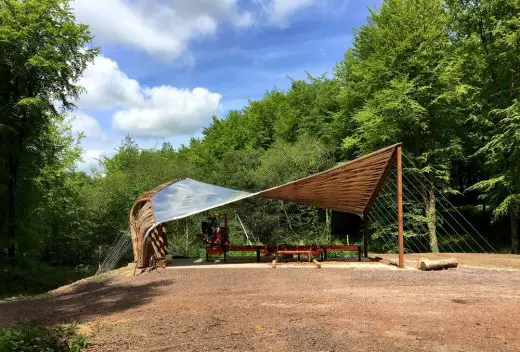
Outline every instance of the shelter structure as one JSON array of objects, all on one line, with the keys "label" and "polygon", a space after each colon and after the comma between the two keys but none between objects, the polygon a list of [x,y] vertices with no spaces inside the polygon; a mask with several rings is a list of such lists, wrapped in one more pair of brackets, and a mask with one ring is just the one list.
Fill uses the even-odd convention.
[{"label": "shelter structure", "polygon": [[402,196],[402,173],[401,144],[395,144],[325,171],[269,189],[253,193],[208,184],[187,178],[172,181],[161,185],[141,195],[130,210],[130,225],[134,258],[139,268],[147,267],[151,256],[163,257],[166,253],[166,233],[163,225],[167,222],[180,219],[248,198],[254,197],[288,201],[358,215],[365,221],[363,247],[365,258],[368,254],[369,236],[367,231],[366,220],[369,211],[392,167],[397,167],[396,194],[396,206],[398,226],[397,236],[399,255],[399,266],[404,267],[403,213]]}]

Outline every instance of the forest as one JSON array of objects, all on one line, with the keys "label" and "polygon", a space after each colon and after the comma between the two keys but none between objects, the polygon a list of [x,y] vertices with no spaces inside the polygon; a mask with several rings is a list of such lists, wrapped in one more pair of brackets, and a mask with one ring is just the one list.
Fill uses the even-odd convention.
[{"label": "forest", "polygon": [[[351,48],[345,48],[344,58],[322,76],[292,81],[288,90],[267,87],[263,99],[250,101],[243,109],[212,117],[201,138],[192,138],[188,145],[175,148],[167,142],[157,149],[142,148],[128,135],[113,156],[100,159],[98,167],[87,173],[77,170],[82,155],[81,140],[74,137],[67,119],[82,89],[77,82],[86,67],[100,51],[90,46],[92,36],[87,26],[76,22],[67,0],[5,0],[0,2],[0,294],[42,291],[95,272],[111,245],[129,232],[128,212],[138,195],[166,181],[186,177],[241,190],[256,191],[303,177],[400,141],[415,172],[436,187],[424,187],[416,192],[427,213],[421,218],[430,228],[430,237],[435,232],[436,188],[466,214],[499,252],[519,254],[520,198],[520,0],[385,0],[379,9],[372,10],[366,24],[357,29]],[[232,241],[246,241],[237,214],[253,240],[264,242],[306,243],[321,240],[342,242],[345,238],[331,230],[329,211],[272,201],[249,200],[224,210],[232,216]],[[195,217],[168,225],[170,251],[173,255],[195,256],[203,249],[196,236],[201,217]],[[431,251],[440,250],[435,242],[426,239]],[[236,85],[248,84],[235,77]]]}]

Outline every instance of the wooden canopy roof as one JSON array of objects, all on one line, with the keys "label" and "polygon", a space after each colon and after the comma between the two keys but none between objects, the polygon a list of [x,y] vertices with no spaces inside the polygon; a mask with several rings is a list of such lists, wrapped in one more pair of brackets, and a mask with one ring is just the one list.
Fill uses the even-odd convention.
[{"label": "wooden canopy roof", "polygon": [[402,144],[395,144],[336,167],[295,181],[260,192],[259,197],[270,199],[284,200],[343,212],[351,213],[363,216],[370,207],[385,179],[388,172],[395,163],[397,149]]},{"label": "wooden canopy roof", "polygon": [[[165,222],[182,218],[248,198],[255,197],[288,201],[343,212],[352,213],[364,217],[371,206],[387,176],[388,172],[395,163],[399,164],[401,144],[395,144],[336,167],[304,178],[259,192],[251,193],[216,186],[189,179],[176,180],[161,185],[141,195],[136,201],[130,212],[130,226],[135,259],[139,268],[147,265],[147,250],[153,250],[160,256],[167,243],[164,228],[158,226]],[[402,210],[399,219],[399,231],[400,265],[404,265],[402,240]],[[402,183],[398,183],[398,209],[402,209],[402,197],[400,199]],[[152,242],[146,242],[150,233],[152,238]],[[398,181],[400,177],[400,171],[398,167]],[[367,241],[365,237],[365,249]]]}]

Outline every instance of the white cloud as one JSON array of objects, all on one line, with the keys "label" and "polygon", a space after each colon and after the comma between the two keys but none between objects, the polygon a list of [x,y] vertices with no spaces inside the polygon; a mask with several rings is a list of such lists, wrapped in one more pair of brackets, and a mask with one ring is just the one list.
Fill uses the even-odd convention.
[{"label": "white cloud", "polygon": [[93,169],[100,169],[100,161],[103,156],[108,156],[105,151],[101,150],[97,150],[87,149],[82,154],[81,158],[81,162],[79,162],[77,166],[79,170],[89,173]]},{"label": "white cloud", "polygon": [[226,22],[237,27],[250,26],[253,22],[253,15],[249,12],[240,10],[238,6],[238,0],[168,0],[164,1],[150,0],[137,1],[123,0],[75,0],[72,4],[78,20],[89,25],[98,40],[107,43],[120,43],[143,50],[147,53],[169,59],[178,58],[186,51],[189,41],[197,38],[215,35],[218,28],[219,22]]},{"label": "white cloud", "polygon": [[297,12],[301,10],[314,4],[317,0],[271,0],[264,6],[264,10],[267,14],[269,23],[283,27],[288,25],[289,18]]},{"label": "white cloud", "polygon": [[120,71],[117,63],[113,60],[99,55],[85,70],[79,84],[86,89],[87,92],[81,96],[78,105],[81,108],[111,108],[117,106],[131,106],[142,102],[142,96],[140,92],[140,85],[138,81],[129,78],[124,72]]},{"label": "white cloud", "polygon": [[252,6],[249,10],[245,10],[239,4],[240,0],[140,0],[136,1],[128,0],[73,0],[72,6],[78,20],[89,25],[98,42],[108,44],[121,44],[141,50],[155,56],[167,59],[178,59],[184,57],[192,40],[216,35],[220,26],[227,24],[237,28],[245,28],[261,22],[266,24],[284,27],[288,25],[290,18],[297,12],[319,2],[315,0],[253,0],[257,6]]},{"label": "white cloud", "polygon": [[78,111],[72,114],[71,121],[71,129],[73,133],[79,136],[82,132],[84,136],[90,140],[99,141],[103,141],[107,138],[101,126],[97,120],[93,117],[81,111]]},{"label": "white cloud", "polygon": [[146,101],[142,105],[119,111],[115,113],[112,122],[112,127],[124,133],[139,137],[163,137],[186,134],[195,132],[208,122],[210,117],[218,113],[220,109],[221,94],[213,93],[204,88],[196,88],[191,91],[168,86],[150,88],[143,88],[143,95]]},{"label": "white cloud", "polygon": [[[116,62],[100,55],[85,71],[80,83],[88,91],[81,95],[77,105],[82,108],[117,110],[113,116],[112,127],[120,132],[138,137],[166,137],[196,132],[202,128],[212,116],[220,112],[221,95],[210,91],[204,88],[196,88],[192,90],[182,89],[167,85],[154,87],[144,87],[137,81],[128,77],[125,73],[120,70]],[[74,128],[85,132],[86,136],[101,134],[101,128],[95,119],[82,113],[77,113]]]}]

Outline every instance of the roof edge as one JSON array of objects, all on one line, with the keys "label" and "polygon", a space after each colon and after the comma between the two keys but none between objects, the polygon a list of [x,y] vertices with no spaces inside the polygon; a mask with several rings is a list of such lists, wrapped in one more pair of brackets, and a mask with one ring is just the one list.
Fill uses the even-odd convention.
[{"label": "roof edge", "polygon": [[307,176],[302,178],[287,182],[283,184],[276,186],[257,192],[261,196],[262,193],[266,193],[273,190],[298,182],[309,179],[322,174],[350,165],[357,163],[365,159],[381,153],[387,152],[388,150],[395,149],[399,146],[402,146],[402,141],[393,145],[383,148],[362,156],[353,160],[348,161],[332,167],[326,170]]}]

